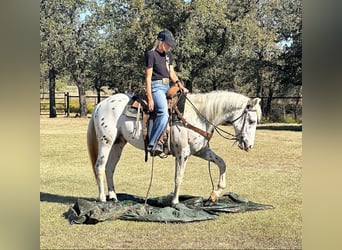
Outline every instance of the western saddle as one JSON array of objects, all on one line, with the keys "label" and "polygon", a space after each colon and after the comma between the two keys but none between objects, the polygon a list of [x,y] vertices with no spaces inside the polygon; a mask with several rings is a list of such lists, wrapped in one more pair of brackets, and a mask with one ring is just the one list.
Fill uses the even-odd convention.
[{"label": "western saddle", "polygon": [[[155,119],[155,112],[149,112],[147,98],[145,93],[141,93],[134,95],[126,106],[124,114],[129,117],[136,118],[135,130],[139,129],[139,123],[142,118],[142,127],[145,152],[145,163],[148,158],[148,153],[147,148],[149,141],[149,137],[148,133],[149,129],[149,121]],[[181,122],[184,126],[193,130],[205,137],[205,138],[210,139],[212,136],[212,134],[202,130],[188,123],[183,116],[186,96],[182,95],[179,86],[175,85],[170,88],[166,94],[168,104],[169,116],[169,122]],[[159,157],[164,158],[173,153],[170,146],[169,139],[169,124],[164,130],[158,141],[158,144],[163,145],[163,154]]]}]

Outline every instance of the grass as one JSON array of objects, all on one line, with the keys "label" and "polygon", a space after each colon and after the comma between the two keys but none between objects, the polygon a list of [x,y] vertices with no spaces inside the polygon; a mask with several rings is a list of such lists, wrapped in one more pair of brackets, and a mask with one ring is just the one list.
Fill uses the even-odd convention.
[{"label": "grass", "polygon": [[[92,225],[70,225],[63,215],[78,197],[89,198],[97,198],[97,186],[91,168],[87,153],[86,138],[87,118],[40,118],[40,189],[41,193],[40,212],[40,244],[42,249],[176,249],[300,249],[302,242],[302,192],[301,188],[302,170],[302,132],[286,130],[257,130],[255,148],[248,153],[242,151],[215,133],[210,146],[227,162],[227,192],[232,191],[252,201],[274,205],[276,209],[235,214],[222,214],[217,220],[185,224],[171,224],[125,221],[109,221]],[[149,185],[151,170],[151,159],[145,164],[143,152],[127,145],[115,173],[115,183],[117,192],[145,196]],[[188,163],[180,193],[208,197],[212,188],[208,172],[207,162],[192,156]],[[149,197],[164,195],[173,191],[174,159],[155,159],[154,177]],[[218,172],[216,166],[212,164],[211,171],[216,185]],[[223,127],[232,131],[231,127]]]}]

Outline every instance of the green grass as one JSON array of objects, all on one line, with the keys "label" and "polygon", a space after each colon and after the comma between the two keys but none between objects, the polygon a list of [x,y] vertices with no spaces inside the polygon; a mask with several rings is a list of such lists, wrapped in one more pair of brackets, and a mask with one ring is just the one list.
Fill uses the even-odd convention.
[{"label": "green grass", "polygon": [[[300,249],[302,242],[302,192],[301,188],[302,170],[302,133],[297,131],[265,130],[257,130],[255,148],[247,153],[215,134],[210,145],[227,163],[227,192],[232,191],[252,201],[274,205],[276,209],[235,214],[221,214],[217,220],[185,224],[171,224],[124,221],[108,221],[94,225],[70,225],[63,215],[78,197],[97,198],[97,186],[92,171],[87,153],[86,140],[87,118],[40,118],[40,190],[44,197],[40,203],[40,243],[42,249],[123,249],[203,249]],[[151,157],[147,163],[144,162],[144,153],[128,145],[125,149],[115,173],[116,192],[145,196],[149,185],[151,170]],[[208,172],[207,162],[192,156],[188,163],[180,193],[208,197],[211,190],[211,184]],[[154,176],[149,197],[164,195],[173,191],[174,165],[172,157],[163,160],[158,158],[155,161]],[[218,172],[216,165],[212,164],[211,171],[216,185]],[[223,127],[231,131],[232,127]]]}]

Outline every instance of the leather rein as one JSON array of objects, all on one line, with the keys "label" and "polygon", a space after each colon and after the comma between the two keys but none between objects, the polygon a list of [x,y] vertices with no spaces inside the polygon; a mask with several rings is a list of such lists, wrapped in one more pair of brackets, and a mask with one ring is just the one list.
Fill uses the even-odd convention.
[{"label": "leather rein", "polygon": [[[216,125],[215,125],[211,122],[205,117],[204,117],[190,100],[187,96],[182,93],[178,94],[175,95],[183,95],[190,104],[197,114],[203,118],[207,124],[209,124],[214,127],[213,128],[219,135],[225,139],[230,140],[238,141],[239,137],[243,136],[243,132],[246,122],[248,112],[256,112],[256,110],[255,109],[251,109],[252,106],[249,100],[242,114],[230,122],[232,124],[238,120],[242,118],[244,119],[241,131],[238,135],[231,134],[231,133],[220,128]],[[177,114],[178,117],[182,122],[184,126],[198,133],[204,137],[208,140],[212,139],[213,133],[208,132],[196,127],[191,124],[187,122],[183,115],[179,110],[176,103],[173,108]],[[178,100],[178,102],[180,98],[179,96]]]}]

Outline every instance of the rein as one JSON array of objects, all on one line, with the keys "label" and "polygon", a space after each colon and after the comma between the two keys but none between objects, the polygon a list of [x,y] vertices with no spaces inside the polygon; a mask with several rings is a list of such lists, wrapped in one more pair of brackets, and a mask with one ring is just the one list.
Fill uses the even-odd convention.
[{"label": "rein", "polygon": [[[216,132],[222,137],[225,139],[230,140],[234,140],[233,146],[239,140],[238,138],[239,136],[243,136],[243,132],[246,122],[246,120],[248,112],[256,112],[256,109],[253,110],[249,107],[251,107],[250,103],[248,103],[242,114],[230,122],[232,124],[237,121],[243,117],[243,123],[240,134],[236,135],[234,135],[222,129],[215,125],[211,122],[203,115],[200,112],[196,107],[190,100],[186,95],[184,95],[186,99],[191,105],[195,112],[204,119],[206,123],[211,125]],[[211,167],[210,160],[208,160],[208,170],[211,183],[212,187],[212,194],[214,191],[214,185],[212,176],[211,171]],[[183,120],[184,119],[182,114],[178,114],[180,113],[177,107],[177,105],[175,105],[175,109],[178,115],[179,116],[180,116],[182,121],[186,127],[190,127],[188,123],[184,123]],[[210,135],[210,138],[206,137],[208,140],[208,148],[209,146],[209,141],[212,136],[212,133],[204,132]],[[193,130],[198,132],[198,131],[192,128]],[[208,201],[211,200],[209,196]],[[203,133],[199,133],[204,136]],[[193,127],[195,126],[190,125]],[[181,95],[183,94],[182,92]]]},{"label": "rein", "polygon": [[193,130],[198,133],[200,134],[209,140],[210,140],[213,134],[205,131],[194,126],[189,123],[188,123],[179,110],[177,106],[175,106],[174,109],[176,112],[178,116],[181,120],[185,127],[186,127]]},{"label": "rein", "polygon": [[[196,107],[190,100],[187,96],[185,96],[186,100],[190,103],[192,107],[196,112],[196,113],[204,119],[206,123],[211,125],[216,132],[222,137],[225,139],[229,140],[233,140],[237,141],[238,135],[235,135],[218,127],[218,126],[214,124],[210,121],[203,115],[200,112]],[[238,117],[229,123],[233,123],[232,124],[238,120],[243,116],[247,117],[246,116],[249,110],[246,108],[242,114]],[[244,128],[246,119],[244,119],[244,121],[242,129]],[[206,133],[208,133],[207,131]],[[211,135],[212,137],[212,134]],[[231,137],[228,137],[229,136]]]}]

